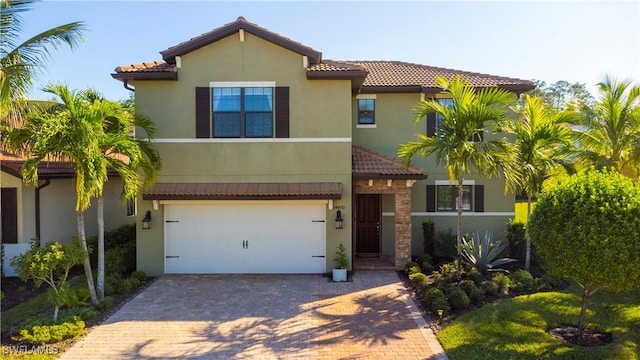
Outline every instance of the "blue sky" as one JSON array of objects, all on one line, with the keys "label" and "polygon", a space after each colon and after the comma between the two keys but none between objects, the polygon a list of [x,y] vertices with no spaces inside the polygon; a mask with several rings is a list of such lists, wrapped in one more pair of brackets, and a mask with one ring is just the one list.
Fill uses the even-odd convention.
[{"label": "blue sky", "polygon": [[324,59],[345,60],[396,60],[524,79],[540,79],[549,83],[561,80],[586,83],[593,94],[595,84],[607,74],[620,78],[630,78],[640,84],[640,1],[575,1],[555,2],[491,1],[449,2],[429,1],[398,2],[384,1],[324,1],[320,2],[174,1],[44,1],[33,4],[32,10],[24,13],[24,36],[32,35],[57,25],[73,21],[83,21],[87,24],[86,41],[74,52],[64,48],[56,53],[31,93],[31,98],[46,99],[51,97],[38,90],[45,82],[62,82],[75,89],[94,88],[113,101],[130,96],[120,83],[109,76],[117,66],[161,59],[160,51],[244,16],[247,20],[322,52]]}]

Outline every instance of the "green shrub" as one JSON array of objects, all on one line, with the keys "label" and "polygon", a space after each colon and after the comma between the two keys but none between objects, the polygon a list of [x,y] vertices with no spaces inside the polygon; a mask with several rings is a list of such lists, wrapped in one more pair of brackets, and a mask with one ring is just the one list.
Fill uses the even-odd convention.
[{"label": "green shrub", "polygon": [[139,280],[135,277],[130,277],[127,279],[131,284],[131,285],[134,290],[138,288],[140,284],[140,280]]},{"label": "green shrub", "polygon": [[540,286],[541,290],[546,290],[546,291],[562,289],[568,285],[567,279],[563,277],[546,274],[540,279]]},{"label": "green shrub", "polygon": [[481,282],[484,281],[484,277],[482,273],[475,267],[470,267],[468,271],[466,273],[466,279],[471,280],[477,285],[480,285]]},{"label": "green shrub", "polygon": [[121,285],[121,293],[129,293],[135,290],[136,286],[133,285],[135,284],[131,281],[132,279],[131,278],[127,278],[127,279],[122,280]]},{"label": "green shrub", "polygon": [[16,340],[24,341],[31,344],[37,345],[41,345],[49,343],[58,342],[67,339],[76,337],[82,334],[86,324],[78,317],[74,317],[73,321],[64,322],[60,324],[46,325],[35,325],[28,328],[21,329],[19,333],[20,337]]},{"label": "green shrub", "polygon": [[498,286],[494,281],[489,280],[485,280],[480,284],[480,288],[484,291],[485,294],[492,296],[494,296],[498,294],[499,287]]},{"label": "green shrub", "polygon": [[109,308],[113,306],[113,298],[109,296],[105,296],[103,300],[99,302],[98,306],[96,307],[100,310],[104,310]]},{"label": "green shrub", "polygon": [[458,283],[458,287],[459,287],[464,290],[467,295],[470,295],[473,289],[477,289],[477,287],[473,281],[471,280],[465,279],[467,280],[462,280]]},{"label": "green shrub", "polygon": [[118,274],[125,276],[129,274],[135,270],[136,259],[135,258],[135,251],[133,251],[129,248],[120,247],[116,247],[105,251],[105,273],[110,275],[114,274]]},{"label": "green shrub", "polygon": [[136,270],[138,271],[134,271],[131,275],[131,277],[135,278],[141,282],[145,281],[147,278],[147,276],[145,272],[140,270]]},{"label": "green shrub", "polygon": [[472,291],[468,294],[470,301],[474,304],[478,304],[482,303],[485,299],[485,293],[483,289],[476,287],[470,290]]},{"label": "green shrub", "polygon": [[425,254],[434,255],[435,247],[435,225],[434,221],[429,219],[422,223],[424,252]]},{"label": "green shrub", "polygon": [[530,272],[526,270],[519,270],[510,274],[509,273],[509,277],[512,281],[513,285],[513,290],[516,292],[530,292],[536,290],[538,288],[536,279],[532,276]]},{"label": "green shrub", "polygon": [[418,272],[410,275],[409,276],[410,281],[413,287],[418,288],[418,289],[422,287],[427,285],[428,278],[425,274]]},{"label": "green shrub", "polygon": [[112,295],[117,294],[122,292],[122,284],[123,280],[121,276],[118,274],[112,274],[114,275],[109,275],[105,277],[105,295]]},{"label": "green shrub", "polygon": [[404,267],[404,271],[409,275],[416,272],[420,272],[420,267],[418,263],[413,261],[410,261],[406,263]]},{"label": "green shrub", "polygon": [[450,228],[445,232],[438,232],[435,238],[434,255],[437,257],[447,259],[453,259],[457,257],[457,239],[456,234],[454,234]]},{"label": "green shrub", "polygon": [[492,280],[496,285],[498,289],[499,292],[505,295],[509,295],[509,290],[512,286],[512,282],[510,278],[506,275],[503,273],[497,273],[492,279]]},{"label": "green shrub", "polygon": [[59,295],[63,303],[69,308],[73,308],[85,306],[89,305],[90,301],[90,293],[87,287],[82,287],[76,290],[72,288],[68,287],[63,287],[60,291]]},{"label": "green shrub", "polygon": [[434,273],[434,279],[438,287],[443,288],[452,282],[456,281],[457,273],[457,266],[455,261],[450,263],[446,263],[441,265],[440,269]]},{"label": "green shrub", "polygon": [[[136,248],[136,230],[135,223],[122,225],[121,227],[105,232],[104,237],[105,262],[106,262],[106,252],[115,248],[123,248],[126,252],[127,262],[133,264],[121,274],[125,276],[135,270]],[[90,255],[91,264],[97,264],[97,236],[92,236],[87,238],[87,246],[93,250]],[[105,263],[105,271],[107,271],[106,267]]]},{"label": "green shrub", "polygon": [[423,299],[425,304],[435,311],[439,310],[443,310],[445,314],[449,313],[451,309],[449,304],[442,290],[435,288],[429,288],[425,293]]},{"label": "green shrub", "polygon": [[57,323],[70,322],[74,322],[76,317],[82,319],[80,320],[87,321],[93,319],[97,314],[96,309],[89,305],[89,306],[76,307],[71,309],[67,309],[63,311]]},{"label": "green shrub", "polygon": [[467,308],[470,304],[470,300],[468,296],[463,289],[459,287],[453,286],[447,289],[445,294],[448,301],[452,308],[458,310],[463,310]]},{"label": "green shrub", "polygon": [[423,254],[422,256],[418,257],[418,263],[420,267],[422,272],[426,274],[432,273],[434,269],[433,260],[432,256],[428,254]]},{"label": "green shrub", "polygon": [[526,224],[521,222],[514,222],[513,219],[510,219],[506,226],[505,235],[508,241],[509,245],[509,255],[510,257],[518,259],[521,263],[525,263],[526,247]]}]

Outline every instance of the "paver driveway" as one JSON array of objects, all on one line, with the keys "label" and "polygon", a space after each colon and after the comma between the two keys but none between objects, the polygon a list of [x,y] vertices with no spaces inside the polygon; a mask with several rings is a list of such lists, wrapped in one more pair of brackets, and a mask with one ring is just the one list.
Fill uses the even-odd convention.
[{"label": "paver driveway", "polygon": [[441,347],[419,313],[410,297],[394,271],[359,271],[354,276],[353,282],[334,283],[318,275],[171,275],[162,277],[125,305],[103,324],[97,327],[64,354],[61,359],[241,359],[267,359],[290,358],[321,359],[446,359]]}]

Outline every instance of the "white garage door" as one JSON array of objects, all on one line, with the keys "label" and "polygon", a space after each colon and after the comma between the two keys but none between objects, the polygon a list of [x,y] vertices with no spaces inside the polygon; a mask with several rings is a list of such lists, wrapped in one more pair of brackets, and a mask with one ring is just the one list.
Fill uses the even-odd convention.
[{"label": "white garage door", "polygon": [[249,202],[245,201],[209,202],[205,203],[195,202],[165,205],[165,273],[197,274],[202,273],[323,273],[326,269],[326,206],[323,202],[299,201],[284,202],[278,201],[267,201]]}]

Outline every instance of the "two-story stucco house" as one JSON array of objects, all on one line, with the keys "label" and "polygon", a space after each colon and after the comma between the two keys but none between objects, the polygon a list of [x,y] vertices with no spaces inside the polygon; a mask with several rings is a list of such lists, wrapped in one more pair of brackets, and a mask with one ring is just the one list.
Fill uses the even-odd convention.
[{"label": "two-story stucco house", "polygon": [[[320,52],[240,18],[228,24],[160,52],[163,60],[117,67],[113,76],[135,92],[136,105],[154,120],[159,130],[155,142],[164,162],[156,185],[144,192],[138,202],[138,268],[152,275],[171,273],[325,273],[331,270],[337,245],[344,244],[353,259],[357,256],[392,256],[398,269],[422,249],[421,221],[432,217],[439,231],[455,227],[454,195],[445,171],[428,159],[416,159],[413,167],[405,168],[395,157],[399,145],[415,138],[416,133],[428,131],[426,124],[414,124],[412,107],[422,99],[444,97],[435,85],[436,76],[461,75],[478,87],[501,87],[520,93],[534,88],[530,81],[389,61],[324,61]],[[502,180],[471,177],[464,192],[465,228],[502,232],[514,208],[514,195],[504,195]],[[143,216],[150,220],[143,230]]]}]

